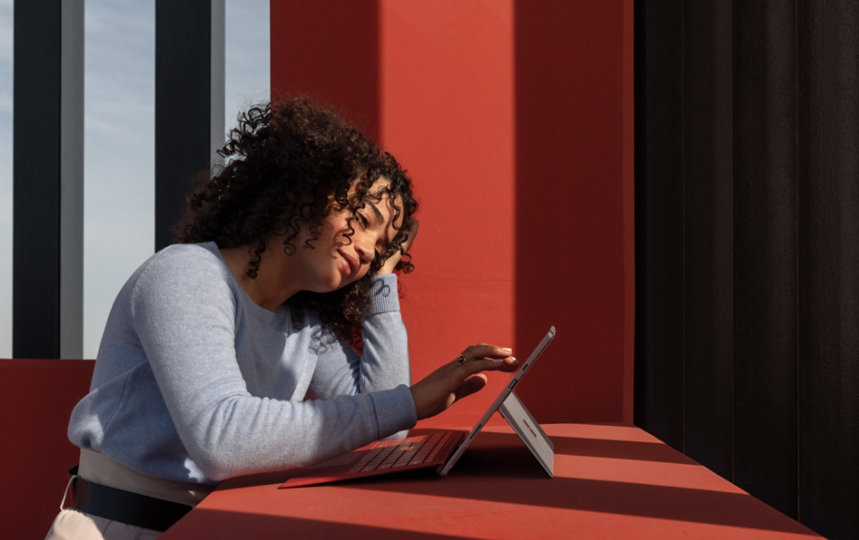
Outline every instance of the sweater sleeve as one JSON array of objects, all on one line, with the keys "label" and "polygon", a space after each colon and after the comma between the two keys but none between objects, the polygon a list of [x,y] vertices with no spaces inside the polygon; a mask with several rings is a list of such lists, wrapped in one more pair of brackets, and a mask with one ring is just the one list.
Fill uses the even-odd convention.
[{"label": "sweater sleeve", "polygon": [[385,390],[310,401],[289,401],[254,396],[249,393],[236,358],[235,346],[236,302],[222,273],[225,268],[214,265],[202,265],[192,270],[164,256],[148,267],[140,276],[132,294],[131,316],[162,397],[182,444],[203,474],[214,480],[268,470],[297,467],[349,450],[413,425],[415,421],[414,407],[408,387],[391,385]]},{"label": "sweater sleeve", "polygon": [[397,291],[397,277],[394,273],[374,277],[370,308],[364,316],[362,333],[363,353],[359,356],[351,346],[338,340],[332,335],[328,334],[325,339],[327,345],[321,348],[310,390],[311,395],[317,398],[328,399],[341,395],[349,395],[390,389],[398,386],[411,384],[407,335],[401,316]]}]

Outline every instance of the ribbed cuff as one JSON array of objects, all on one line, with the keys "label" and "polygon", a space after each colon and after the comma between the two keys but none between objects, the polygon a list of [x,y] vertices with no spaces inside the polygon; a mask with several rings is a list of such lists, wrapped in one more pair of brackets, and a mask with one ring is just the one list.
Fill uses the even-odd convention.
[{"label": "ribbed cuff", "polygon": [[401,385],[393,389],[369,393],[374,405],[379,432],[378,437],[382,438],[387,437],[399,431],[413,428],[417,421],[416,410],[411,392],[406,385]]},{"label": "ribbed cuff", "polygon": [[370,306],[365,314],[369,315],[386,312],[399,311],[400,307],[396,273],[378,275],[374,277],[371,290],[371,301]]}]

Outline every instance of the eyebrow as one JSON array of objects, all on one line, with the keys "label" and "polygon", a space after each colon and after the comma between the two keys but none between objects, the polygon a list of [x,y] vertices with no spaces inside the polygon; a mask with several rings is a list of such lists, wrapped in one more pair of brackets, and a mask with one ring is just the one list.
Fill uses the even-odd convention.
[{"label": "eyebrow", "polygon": [[[366,204],[371,208],[376,217],[377,223],[382,224],[384,219],[383,215],[377,206],[370,200],[366,200]],[[385,230],[385,240],[387,248],[390,248],[393,239],[387,237],[387,230]]]},{"label": "eyebrow", "polygon": [[379,209],[372,201],[368,200],[367,199],[366,204],[370,206],[376,217],[378,222],[381,223],[383,220],[383,216]]}]

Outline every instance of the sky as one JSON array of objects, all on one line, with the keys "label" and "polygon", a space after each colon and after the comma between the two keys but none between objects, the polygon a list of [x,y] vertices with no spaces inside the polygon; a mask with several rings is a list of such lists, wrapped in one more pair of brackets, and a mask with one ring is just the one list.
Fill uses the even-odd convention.
[{"label": "sky", "polygon": [[13,13],[12,8],[13,0],[0,0],[0,357],[11,357],[11,340],[12,332],[11,323],[12,301],[12,222],[12,111],[13,81],[12,77],[13,47]]},{"label": "sky", "polygon": [[[112,301],[127,278],[154,250],[154,0],[85,0],[84,107],[84,358],[95,358],[100,338]],[[266,100],[269,95],[269,27],[268,0],[226,0],[225,129],[229,129],[239,111],[254,103]],[[13,0],[0,0],[0,359],[12,356],[12,184],[13,162],[12,148],[13,116]]]}]

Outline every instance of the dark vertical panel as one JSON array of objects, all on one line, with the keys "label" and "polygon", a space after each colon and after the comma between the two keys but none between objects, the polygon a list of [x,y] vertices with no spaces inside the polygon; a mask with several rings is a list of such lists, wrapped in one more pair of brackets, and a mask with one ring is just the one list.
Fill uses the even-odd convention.
[{"label": "dark vertical panel", "polygon": [[[636,236],[637,264],[636,421],[645,426],[672,424],[674,411],[653,407],[648,393],[658,384],[672,386],[671,380],[652,383],[667,368],[664,359],[652,358],[664,350],[647,344],[665,339],[659,327],[678,303],[665,304],[665,291],[653,273],[677,274],[676,265],[683,264],[683,301],[685,412],[683,422],[685,451],[711,468],[727,476],[754,495],[832,539],[858,537],[859,443],[859,3],[846,1],[778,2],[721,2],[713,0],[666,8],[667,2],[636,3],[636,39],[636,61]],[[681,260],[666,246],[657,259],[648,253],[661,241],[674,249],[670,220],[655,221],[646,215],[651,200],[673,201],[682,207],[684,230]],[[644,34],[668,35],[682,9],[686,9],[681,47],[685,49],[684,63],[675,62],[670,49],[656,50]],[[665,91],[673,97],[678,72],[684,81],[682,128],[662,105],[668,98],[654,99],[646,93]],[[672,152],[683,153],[684,182],[666,183],[664,167],[651,167],[649,161]],[[732,429],[722,412],[727,399],[733,404]],[[641,127],[668,120],[659,130]],[[677,190],[678,194],[650,194],[664,189]],[[730,464],[724,455],[733,449]]]},{"label": "dark vertical panel", "polygon": [[635,2],[633,9],[634,43],[633,49],[634,59],[633,77],[634,105],[634,234],[635,284],[634,346],[633,399],[633,423],[646,429],[648,418],[647,404],[644,398],[646,394],[647,368],[647,359],[644,353],[647,340],[647,332],[643,315],[643,308],[648,297],[647,292],[642,284],[646,274],[643,259],[646,250],[644,221],[643,217],[645,196],[644,171],[647,153],[644,147],[647,117],[645,105],[646,101],[646,75],[645,71],[646,61],[646,8],[643,2]]},{"label": "dark vertical panel", "polygon": [[41,0],[37,1],[16,1],[14,8],[14,49],[13,206],[14,210],[13,253],[13,355],[17,358],[58,358],[60,353],[60,198],[61,10],[61,0]]},{"label": "dark vertical panel", "polygon": [[210,161],[211,59],[211,8],[209,0],[156,0],[155,93],[155,236],[156,250],[170,244],[173,238],[170,229],[180,218],[184,209],[185,197],[193,185],[192,180],[199,172],[208,170]]},{"label": "dark vertical panel", "polygon": [[684,76],[685,138],[684,256],[685,360],[685,450],[691,456],[727,478],[732,476],[732,373],[733,353],[732,138],[731,3],[722,1],[689,2],[686,7]]},{"label": "dark vertical panel", "polygon": [[800,251],[799,402],[800,516],[803,522],[829,538],[859,538],[859,422],[859,216],[859,74],[859,4],[851,1],[827,2],[800,2],[799,50],[800,96],[799,132],[800,166]]},{"label": "dark vertical panel", "polygon": [[734,4],[734,224],[735,238],[734,266],[735,328],[734,332],[735,480],[737,484],[791,516],[797,515],[796,310],[796,126],[795,15],[793,2],[769,1]]},{"label": "dark vertical panel", "polygon": [[636,49],[639,56],[636,67],[636,178],[647,178],[647,186],[636,181],[636,314],[635,423],[676,448],[683,448],[683,264],[682,260],[683,230],[683,91],[682,78],[683,46],[682,37],[683,1],[653,3],[636,2]]}]

